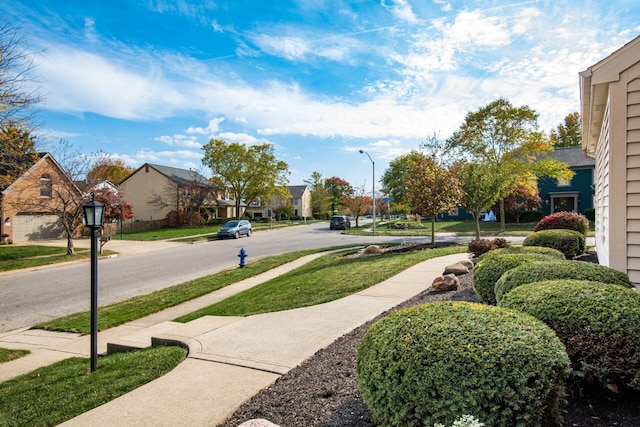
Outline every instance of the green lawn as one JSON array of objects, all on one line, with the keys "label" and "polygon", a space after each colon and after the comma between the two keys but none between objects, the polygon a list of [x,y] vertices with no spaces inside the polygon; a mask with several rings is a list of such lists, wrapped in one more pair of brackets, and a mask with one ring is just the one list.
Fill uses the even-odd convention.
[{"label": "green lawn", "polygon": [[[0,271],[7,271],[26,268],[32,268],[40,266],[83,259],[88,259],[90,256],[90,251],[86,249],[76,250],[73,255],[67,255],[66,247],[56,247],[37,245],[0,245]],[[108,250],[103,253],[108,253]]]},{"label": "green lawn", "polygon": [[[124,301],[100,307],[98,311],[98,330],[104,330],[149,315],[209,293],[228,285],[259,274],[309,254],[326,250],[327,249],[313,249],[304,251],[294,252],[259,259],[249,262],[245,268],[236,268],[227,270],[147,294],[138,296]],[[39,329],[73,332],[84,334],[90,334],[90,310],[70,315],[35,325],[34,328]]]},{"label": "green lawn", "polygon": [[27,350],[20,350],[12,349],[0,348],[0,363],[2,363],[17,359],[31,353]]},{"label": "green lawn", "polygon": [[346,257],[334,253],[323,256],[290,272],[230,297],[220,302],[177,319],[178,322],[186,322],[207,315],[230,316],[243,316],[315,305],[338,299],[379,283],[415,264],[433,258],[450,254],[466,252],[466,246],[455,247],[366,257]]},{"label": "green lawn", "polygon": [[186,357],[187,351],[180,347],[158,347],[126,353],[120,353],[98,358],[98,368],[90,374],[88,359],[80,358],[67,359],[49,366],[40,368],[28,374],[0,383],[0,427],[11,427],[26,426],[35,427],[54,426],[108,402],[137,388],[167,373],[180,363]]}]

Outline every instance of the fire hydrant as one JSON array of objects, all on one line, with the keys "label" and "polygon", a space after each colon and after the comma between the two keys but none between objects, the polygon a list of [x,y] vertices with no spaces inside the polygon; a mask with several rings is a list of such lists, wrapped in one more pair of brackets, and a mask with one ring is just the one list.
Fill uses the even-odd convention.
[{"label": "fire hydrant", "polygon": [[238,257],[240,257],[240,261],[239,266],[242,268],[246,267],[245,266],[245,260],[248,255],[243,247],[242,249],[241,247],[240,253],[239,251]]}]

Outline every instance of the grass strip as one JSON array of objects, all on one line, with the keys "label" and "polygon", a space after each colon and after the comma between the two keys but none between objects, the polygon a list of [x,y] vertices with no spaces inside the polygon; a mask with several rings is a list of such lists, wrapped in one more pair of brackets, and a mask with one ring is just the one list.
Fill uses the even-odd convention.
[{"label": "grass strip", "polygon": [[31,353],[29,350],[24,350],[12,349],[0,348],[0,363],[2,363],[17,359]]},{"label": "grass strip", "polygon": [[174,346],[166,347],[162,346],[126,353],[119,353],[99,358],[97,370],[90,374],[88,358],[71,358],[36,370],[28,374],[0,383],[0,427],[27,426],[35,427],[56,425],[97,407],[131,391],[167,373],[180,363],[186,357],[187,351],[180,347]]},{"label": "grass strip", "polygon": [[[287,263],[306,255],[326,250],[326,248],[293,252],[275,256],[267,257],[249,262],[245,268],[236,268],[222,271],[215,274],[135,297],[119,302],[100,307],[98,311],[98,330],[102,331],[145,316],[152,314],[212,292],[228,285],[262,273],[266,271]],[[33,329],[41,329],[90,334],[90,311],[73,314],[35,325]]]},{"label": "grass strip", "polygon": [[264,283],[229,297],[215,304],[176,319],[179,322],[187,322],[206,315],[227,316],[244,316],[310,306],[335,300],[359,291],[381,282],[422,261],[450,254],[466,252],[466,246],[461,246],[400,253],[390,253],[378,256],[348,257],[333,253],[321,257],[307,264]]}]

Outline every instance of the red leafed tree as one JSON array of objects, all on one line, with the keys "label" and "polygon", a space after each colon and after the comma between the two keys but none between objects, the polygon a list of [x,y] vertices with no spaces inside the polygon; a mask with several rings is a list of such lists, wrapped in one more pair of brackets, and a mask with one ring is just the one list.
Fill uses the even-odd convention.
[{"label": "red leafed tree", "polygon": [[518,184],[513,186],[509,195],[509,196],[504,199],[505,212],[515,217],[517,223],[519,223],[520,217],[524,211],[536,209],[541,206],[542,201],[538,194],[538,189],[536,185],[528,185]]},{"label": "red leafed tree", "polygon": [[105,204],[104,213],[104,222],[114,222],[120,219],[125,220],[134,218],[133,208],[130,204],[126,203],[121,195],[110,189],[102,189],[95,192],[96,201],[97,200]]}]

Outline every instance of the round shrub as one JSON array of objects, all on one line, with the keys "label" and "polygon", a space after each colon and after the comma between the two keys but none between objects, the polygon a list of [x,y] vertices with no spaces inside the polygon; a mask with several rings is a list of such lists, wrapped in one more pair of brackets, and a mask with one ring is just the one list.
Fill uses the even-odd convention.
[{"label": "round shrub", "polygon": [[532,317],[516,311],[472,303],[443,301],[395,312],[374,324],[365,335],[358,351],[357,362],[358,383],[364,400],[372,412],[374,422],[381,426],[426,426],[441,423],[448,425],[463,414],[473,414],[487,426],[541,426],[544,420],[560,421],[559,406],[564,402],[564,381],[570,373],[570,363],[562,344],[550,328]]},{"label": "round shrub", "polygon": [[539,281],[564,279],[583,280],[594,281],[604,283],[614,284],[629,288],[634,288],[627,274],[603,265],[580,261],[572,260],[566,260],[562,261],[546,261],[535,263],[521,265],[506,272],[501,276],[495,284],[494,291],[497,303],[500,304],[502,296],[518,286]]},{"label": "round shrub", "polygon": [[475,266],[473,271],[474,275],[474,291],[481,301],[488,304],[495,305],[496,301],[494,287],[499,278],[507,271],[523,264],[540,261],[549,261],[554,259],[552,255],[548,255],[531,253],[522,253],[518,254],[504,254],[487,257],[478,262]]},{"label": "round shrub", "polygon": [[541,219],[534,228],[534,232],[552,229],[562,229],[573,230],[578,232],[585,236],[587,235],[589,228],[589,221],[584,215],[573,212],[556,212]]},{"label": "round shrub", "polygon": [[498,249],[494,249],[480,256],[477,260],[482,260],[488,257],[496,255],[509,254],[517,254],[530,253],[548,255],[556,259],[560,260],[564,260],[566,259],[563,253],[555,249],[547,247],[535,246],[513,246],[511,247],[500,248]]},{"label": "round shrub", "polygon": [[586,240],[585,236],[578,232],[571,230],[551,229],[535,232],[526,237],[522,244],[524,246],[540,246],[553,248],[562,252],[566,258],[570,258],[586,252]]},{"label": "round shrub", "polygon": [[640,391],[640,295],[636,291],[615,285],[596,282],[572,280],[554,280],[526,284],[514,289],[501,299],[501,307],[516,308],[532,315],[543,321],[553,329],[564,344],[571,361],[575,379],[599,385],[616,392],[621,385]]}]

